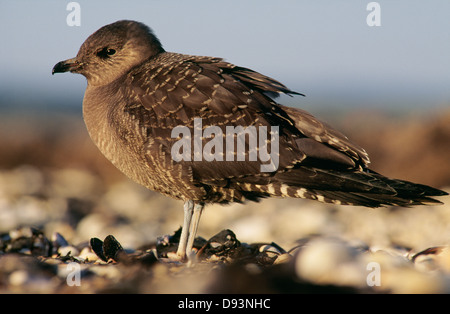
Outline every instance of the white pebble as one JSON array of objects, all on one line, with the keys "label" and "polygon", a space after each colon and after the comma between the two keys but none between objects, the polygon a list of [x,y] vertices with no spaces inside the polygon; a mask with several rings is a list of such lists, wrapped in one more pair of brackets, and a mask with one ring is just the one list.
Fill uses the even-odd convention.
[{"label": "white pebble", "polygon": [[72,246],[63,246],[65,247],[61,247],[58,249],[58,253],[62,256],[68,256],[69,253],[69,256],[78,256],[79,254],[79,253],[78,249]]},{"label": "white pebble", "polygon": [[16,270],[9,275],[9,281],[11,285],[17,286],[21,286],[26,283],[29,277],[27,272],[24,270]]},{"label": "white pebble", "polygon": [[286,253],[279,255],[276,260],[275,260],[273,264],[276,265],[274,264],[279,264],[287,262],[291,260],[292,258],[292,256],[290,254]]},{"label": "white pebble", "polygon": [[77,257],[78,258],[84,261],[90,262],[94,262],[100,259],[99,258],[89,247],[84,247],[86,248],[83,248]]},{"label": "white pebble", "polygon": [[361,286],[366,285],[366,276],[365,265],[361,261],[355,250],[344,242],[334,239],[317,239],[309,242],[305,247],[300,250],[296,257],[295,268],[298,276],[303,279],[322,284],[352,285]]}]

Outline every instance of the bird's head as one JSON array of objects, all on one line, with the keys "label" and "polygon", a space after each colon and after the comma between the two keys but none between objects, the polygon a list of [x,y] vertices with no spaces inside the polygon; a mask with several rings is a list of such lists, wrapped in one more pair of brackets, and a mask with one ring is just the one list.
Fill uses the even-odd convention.
[{"label": "bird's head", "polygon": [[80,48],[77,57],[59,62],[53,67],[52,74],[65,72],[80,73],[86,77],[89,85],[104,85],[109,83],[126,73],[135,66],[141,63],[147,59],[164,51],[159,40],[147,26],[141,23],[127,20],[123,20],[104,26],[87,38]]}]

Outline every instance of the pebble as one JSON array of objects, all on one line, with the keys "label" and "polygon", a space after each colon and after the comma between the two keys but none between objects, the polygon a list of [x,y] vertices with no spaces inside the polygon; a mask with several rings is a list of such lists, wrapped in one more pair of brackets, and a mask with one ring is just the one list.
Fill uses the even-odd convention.
[{"label": "pebble", "polygon": [[285,254],[278,255],[278,256],[274,262],[274,265],[284,263],[286,263],[292,260],[293,256],[287,253],[283,253]]},{"label": "pebble", "polygon": [[84,247],[86,248],[83,248],[77,257],[78,258],[83,261],[88,262],[94,262],[99,261],[99,257],[88,247]]},{"label": "pebble", "polygon": [[58,249],[58,253],[63,257],[72,256],[79,256],[79,251],[76,247],[68,245],[66,246],[61,247]]},{"label": "pebble", "polygon": [[450,273],[450,247],[446,246],[442,246],[438,247],[434,247],[420,252],[411,257],[417,269],[427,271],[432,271],[441,270],[447,273]]},{"label": "pebble", "polygon": [[18,286],[24,285],[28,280],[28,273],[24,270],[16,270],[9,275],[9,282],[11,285]]},{"label": "pebble", "polygon": [[333,284],[354,286],[358,287],[362,287],[367,283],[365,282],[366,276],[365,266],[360,259],[357,250],[347,244],[343,241],[333,238],[321,238],[314,239],[307,243],[304,247],[297,251],[295,259],[295,268],[297,276],[301,279],[320,284]]}]

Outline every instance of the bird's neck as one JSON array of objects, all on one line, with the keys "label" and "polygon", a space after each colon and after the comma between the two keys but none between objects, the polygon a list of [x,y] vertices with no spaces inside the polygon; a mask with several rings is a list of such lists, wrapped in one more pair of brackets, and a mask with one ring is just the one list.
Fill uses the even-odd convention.
[{"label": "bird's neck", "polygon": [[107,140],[109,132],[108,131],[108,114],[109,104],[104,104],[106,97],[103,97],[105,92],[104,88],[90,85],[87,86],[83,101],[83,117],[89,134],[93,141],[103,153],[108,150],[106,146],[111,142]]}]

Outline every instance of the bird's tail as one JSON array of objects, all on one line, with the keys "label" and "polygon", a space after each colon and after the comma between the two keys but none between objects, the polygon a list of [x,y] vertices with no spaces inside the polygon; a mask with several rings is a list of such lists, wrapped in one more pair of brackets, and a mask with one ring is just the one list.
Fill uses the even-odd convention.
[{"label": "bird's tail", "polygon": [[369,207],[377,207],[389,205],[407,207],[417,205],[422,205],[440,204],[442,203],[432,197],[448,195],[448,193],[444,191],[424,185],[396,179],[391,179],[372,171],[368,170],[364,172],[357,171],[353,172],[346,172],[302,167],[283,173],[279,173],[274,176],[272,182],[263,185],[257,184],[250,184],[240,185],[241,189],[245,188],[265,194],[268,196],[276,196],[311,199],[327,203],[346,205],[359,205]]}]

